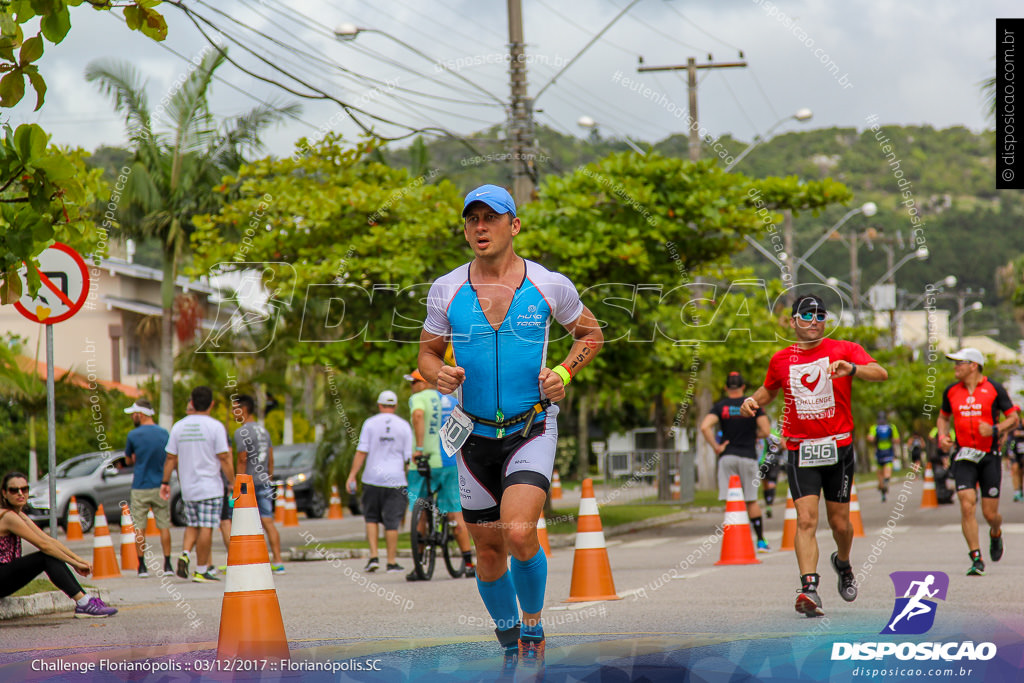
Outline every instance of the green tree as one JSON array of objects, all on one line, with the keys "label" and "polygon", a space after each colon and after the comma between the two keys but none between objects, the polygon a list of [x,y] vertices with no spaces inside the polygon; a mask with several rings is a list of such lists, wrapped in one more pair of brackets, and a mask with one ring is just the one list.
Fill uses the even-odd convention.
[{"label": "green tree", "polygon": [[[87,191],[91,176],[86,174],[78,156],[67,157],[62,151],[47,148],[48,135],[37,124],[23,124],[13,130],[5,124],[0,141],[0,303],[10,303],[21,296],[21,283],[16,274],[22,262],[35,263],[34,258],[57,238],[86,253],[92,252],[99,239],[80,210],[92,203]],[[45,43],[59,44],[71,29],[70,8],[82,4],[82,0],[12,0],[0,3],[0,92],[0,107],[11,108],[24,98],[27,80],[36,93],[36,111],[44,104],[46,84],[37,64],[44,51]],[[167,30],[165,19],[154,7],[159,0],[136,0],[119,4],[128,28],[139,31],[156,40],[163,40]],[[116,6],[108,0],[89,0],[95,10],[110,10]],[[35,292],[39,285],[35,270],[28,268],[29,291]],[[26,28],[30,34],[35,26],[36,33],[26,38]]]},{"label": "green tree", "polygon": [[156,125],[164,123],[151,111],[145,88],[134,68],[124,62],[93,61],[86,69],[86,79],[97,83],[101,91],[112,98],[116,110],[124,116],[132,151],[131,171],[118,209],[127,235],[157,236],[165,246],[162,283],[160,424],[166,428],[171,426],[173,411],[173,315],[175,283],[180,263],[186,254],[193,229],[192,216],[215,209],[221,198],[213,189],[221,184],[223,176],[236,170],[241,163],[243,152],[259,149],[261,132],[284,116],[297,114],[298,105],[278,106],[261,105],[218,126],[208,106],[207,97],[214,72],[225,61],[222,52],[206,52],[198,66],[170,96],[164,110],[169,126],[160,132]]}]

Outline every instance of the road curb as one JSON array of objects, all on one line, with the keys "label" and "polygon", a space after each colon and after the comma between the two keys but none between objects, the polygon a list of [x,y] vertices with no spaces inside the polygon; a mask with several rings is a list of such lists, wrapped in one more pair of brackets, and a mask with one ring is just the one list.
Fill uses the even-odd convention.
[{"label": "road curb", "polygon": [[[73,612],[75,605],[62,591],[50,591],[26,596],[13,596],[0,599],[0,620],[5,620],[23,617],[66,612]],[[109,590],[104,588],[88,588],[89,593],[107,602],[109,601]]]},{"label": "road curb", "polygon": [[[368,548],[325,548],[321,549],[302,547],[290,547],[289,552],[291,561],[322,561],[328,559],[355,559],[368,557],[369,553]],[[641,530],[668,525],[692,519],[691,511],[682,511],[670,514],[604,529],[605,537],[621,536]],[[569,534],[550,534],[549,541],[551,547],[569,547],[575,544],[575,533]],[[397,553],[398,557],[411,557],[411,549],[398,549]]]}]

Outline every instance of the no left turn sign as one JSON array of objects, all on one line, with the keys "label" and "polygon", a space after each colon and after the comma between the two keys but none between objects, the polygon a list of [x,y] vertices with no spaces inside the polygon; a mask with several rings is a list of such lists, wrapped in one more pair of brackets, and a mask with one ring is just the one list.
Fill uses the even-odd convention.
[{"label": "no left turn sign", "polygon": [[48,325],[64,321],[70,318],[82,308],[88,295],[90,285],[87,266],[83,258],[73,249],[66,244],[56,243],[42,252],[38,257],[41,286],[35,296],[29,296],[26,277],[27,267],[23,267],[20,272],[23,282],[23,296],[13,305],[23,316],[32,321]]}]

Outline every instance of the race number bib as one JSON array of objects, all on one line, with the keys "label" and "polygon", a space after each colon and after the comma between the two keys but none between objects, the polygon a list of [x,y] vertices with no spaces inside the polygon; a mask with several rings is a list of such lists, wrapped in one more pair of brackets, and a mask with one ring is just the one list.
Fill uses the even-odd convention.
[{"label": "race number bib", "polygon": [[978,449],[966,447],[961,447],[958,452],[955,459],[957,461],[968,461],[976,463],[980,462],[988,452]]},{"label": "race number bib", "polygon": [[803,440],[800,444],[798,454],[798,467],[817,467],[838,464],[838,450],[834,436],[820,439]]},{"label": "race number bib", "polygon": [[448,453],[454,454],[459,451],[472,432],[473,426],[471,418],[462,410],[460,406],[456,406],[440,431],[440,437],[443,448]]}]

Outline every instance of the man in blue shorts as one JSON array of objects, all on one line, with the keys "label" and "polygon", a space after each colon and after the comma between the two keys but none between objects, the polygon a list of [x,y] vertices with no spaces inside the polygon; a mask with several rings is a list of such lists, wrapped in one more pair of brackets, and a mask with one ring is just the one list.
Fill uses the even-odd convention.
[{"label": "man in blue shorts", "polygon": [[[414,440],[414,466],[408,472],[408,486],[409,508],[411,513],[418,497],[429,497],[430,492],[425,490],[425,480],[422,471],[429,468],[432,488],[439,489],[437,507],[454,525],[454,532],[463,557],[467,577],[475,577],[470,539],[463,517],[459,500],[458,473],[455,467],[445,467],[439,433],[446,416],[441,394],[423,378],[418,369],[403,378],[410,382],[413,393],[409,401]],[[425,579],[414,567],[405,579],[412,581]],[[425,533],[427,520],[422,518],[417,526]],[[450,396],[443,397],[451,401]]]},{"label": "man in blue shorts", "polygon": [[[474,254],[474,260],[436,279],[427,297],[427,315],[422,332],[418,363],[422,376],[446,395],[458,391],[459,403],[441,434],[444,445],[456,451],[462,510],[477,549],[477,581],[479,593],[496,626],[496,635],[504,649],[506,668],[520,660],[540,667],[544,656],[544,636],[541,619],[547,572],[547,560],[539,545],[536,528],[549,488],[557,438],[557,402],[565,396],[565,385],[596,356],[604,340],[598,324],[567,278],[515,254],[512,242],[522,227],[512,197],[504,188],[487,184],[467,194],[463,207],[464,235]],[[551,318],[570,332],[574,341],[566,361],[550,370],[545,363]],[[444,364],[448,341],[453,346],[455,366]],[[507,555],[512,554],[511,569],[507,569]]]}]

